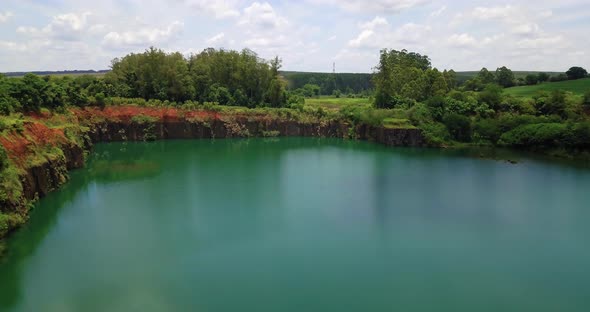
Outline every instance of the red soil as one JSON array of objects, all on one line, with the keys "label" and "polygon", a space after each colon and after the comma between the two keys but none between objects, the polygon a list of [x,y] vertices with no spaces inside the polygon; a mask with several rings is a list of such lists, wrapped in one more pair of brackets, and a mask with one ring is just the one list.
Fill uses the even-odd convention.
[{"label": "red soil", "polygon": [[[67,140],[62,129],[48,128],[44,123],[36,121],[27,121],[24,126],[24,131],[20,133],[14,130],[5,136],[0,136],[0,143],[5,149],[9,157],[19,165],[23,165],[26,161],[27,156],[30,155],[33,150],[36,146],[57,145],[65,143]],[[32,119],[41,120],[41,117],[36,116]]]}]

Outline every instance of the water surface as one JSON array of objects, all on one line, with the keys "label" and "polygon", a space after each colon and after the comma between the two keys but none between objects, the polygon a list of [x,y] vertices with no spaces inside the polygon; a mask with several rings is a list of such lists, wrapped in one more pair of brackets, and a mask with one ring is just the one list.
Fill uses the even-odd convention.
[{"label": "water surface", "polygon": [[466,157],[457,152],[423,149],[389,148],[364,142],[295,138],[276,139],[171,141],[150,143],[114,143],[97,145],[86,168],[73,172],[71,182],[37,203],[30,223],[9,241],[8,256],[0,261],[0,311],[420,311],[590,311],[590,170],[528,159],[516,165],[504,162]]}]

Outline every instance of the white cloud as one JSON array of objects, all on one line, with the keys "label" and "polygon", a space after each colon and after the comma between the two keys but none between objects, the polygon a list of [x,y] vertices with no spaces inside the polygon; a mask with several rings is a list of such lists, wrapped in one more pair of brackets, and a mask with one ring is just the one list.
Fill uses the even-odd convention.
[{"label": "white cloud", "polygon": [[12,12],[8,11],[6,12],[0,12],[0,23],[2,23],[6,22],[11,19],[14,15]]},{"label": "white cloud", "polygon": [[377,16],[372,20],[368,22],[362,23],[359,26],[360,28],[365,29],[373,29],[380,26],[389,26],[389,22],[386,19],[379,16]]},{"label": "white cloud", "polygon": [[17,32],[26,35],[36,37],[48,37],[60,40],[69,41],[75,41],[88,34],[88,30],[93,27],[90,24],[90,19],[92,15],[90,12],[84,12],[82,13],[70,13],[54,16],[49,24],[42,28],[22,26],[17,28]]},{"label": "white cloud", "polygon": [[210,38],[206,40],[207,45],[210,47],[214,47],[229,48],[229,46],[233,46],[235,44],[235,40],[230,40],[223,32],[218,34],[217,34]]},{"label": "white cloud", "polygon": [[517,9],[511,5],[507,5],[502,7],[477,7],[471,12],[471,16],[475,18],[484,20],[497,19],[506,19],[512,16],[517,13]]},{"label": "white cloud", "polygon": [[562,70],[573,65],[590,66],[590,50],[590,42],[586,39],[590,21],[590,11],[585,0],[536,0],[533,7],[523,0],[513,1],[490,0],[486,2],[438,0],[315,0],[293,1],[257,0],[102,0],[67,0],[39,1],[1,0],[0,11],[0,69],[7,71],[46,69],[106,68],[112,58],[131,52],[139,52],[152,45],[168,51],[198,52],[207,46],[232,49],[252,48],[263,58],[281,57],[286,70],[331,71],[335,59],[339,71],[366,72],[377,64],[380,48],[406,49],[430,56],[437,67],[467,70],[505,65],[514,69]]},{"label": "white cloud", "polygon": [[464,33],[460,34],[454,34],[449,37],[448,42],[451,46],[460,47],[472,47],[477,45],[477,41],[475,38],[468,34]]},{"label": "white cloud", "polygon": [[262,29],[272,29],[284,26],[288,23],[287,19],[277,14],[273,7],[267,2],[262,3],[254,2],[249,7],[245,8],[241,19],[238,23],[238,25],[243,26],[248,26],[257,28]]},{"label": "white cloud", "polygon": [[314,4],[335,6],[351,12],[369,12],[391,14],[398,13],[404,10],[408,9],[431,2],[430,0],[374,0],[370,1],[360,0],[308,0],[308,2]]},{"label": "white cloud", "polygon": [[430,14],[430,17],[438,17],[440,16],[446,11],[447,7],[448,6],[444,5],[438,9]]},{"label": "white cloud", "polygon": [[512,28],[512,32],[517,35],[524,36],[533,36],[539,33],[540,32],[540,28],[538,24],[534,23],[527,23],[523,24],[517,25]]},{"label": "white cloud", "polygon": [[413,23],[407,23],[395,28],[384,18],[377,16],[373,20],[359,24],[360,32],[355,38],[351,39],[348,43],[348,48],[361,48],[378,50],[382,48],[394,46],[412,46],[427,39],[432,28],[426,25],[421,25]]},{"label": "white cloud", "polygon": [[163,28],[155,28],[149,27],[137,29],[131,31],[115,32],[117,31],[110,32],[103,37],[103,45],[114,48],[123,46],[130,46],[145,47],[152,45],[165,43],[177,37],[184,29],[184,23],[179,21],[175,21]]},{"label": "white cloud", "polygon": [[186,4],[190,7],[198,11],[206,13],[210,13],[219,19],[236,17],[240,16],[240,12],[236,8],[234,3],[230,1],[222,0],[211,1],[209,0],[186,0]]},{"label": "white cloud", "polygon": [[18,51],[23,52],[21,51],[26,51],[26,45],[23,44],[10,41],[0,41],[0,48],[7,50],[16,51]]}]

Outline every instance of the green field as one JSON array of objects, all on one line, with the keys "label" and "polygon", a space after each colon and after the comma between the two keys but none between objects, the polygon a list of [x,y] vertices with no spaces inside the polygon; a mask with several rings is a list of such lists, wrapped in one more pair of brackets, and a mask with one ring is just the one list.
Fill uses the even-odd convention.
[{"label": "green field", "polygon": [[328,110],[337,110],[344,106],[348,105],[371,106],[371,101],[367,98],[349,98],[343,97],[339,98],[333,97],[321,97],[317,98],[305,98],[305,104],[316,107],[321,107]]},{"label": "green field", "polygon": [[531,97],[541,91],[563,90],[571,92],[575,94],[581,95],[590,90],[590,78],[586,78],[588,79],[573,80],[558,82],[543,83],[538,85],[528,86],[514,87],[505,89],[505,93],[511,95],[522,97]]}]

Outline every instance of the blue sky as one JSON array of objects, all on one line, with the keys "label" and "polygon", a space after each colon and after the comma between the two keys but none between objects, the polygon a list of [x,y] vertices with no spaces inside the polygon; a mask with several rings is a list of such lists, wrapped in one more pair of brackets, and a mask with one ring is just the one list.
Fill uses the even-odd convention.
[{"label": "blue sky", "polygon": [[590,7],[587,0],[486,1],[394,0],[333,0],[267,1],[227,0],[221,1],[191,0],[2,0],[0,6],[0,72],[33,70],[106,69],[113,58],[155,46],[168,51],[179,51],[186,54],[196,53],[207,47],[234,49],[250,48],[268,59],[278,54],[283,60],[283,70],[331,71],[334,61],[338,72],[372,72],[381,48],[406,49],[428,55],[439,69],[477,70],[484,66],[493,69],[505,65],[515,70],[563,71],[574,65],[590,67]]}]

